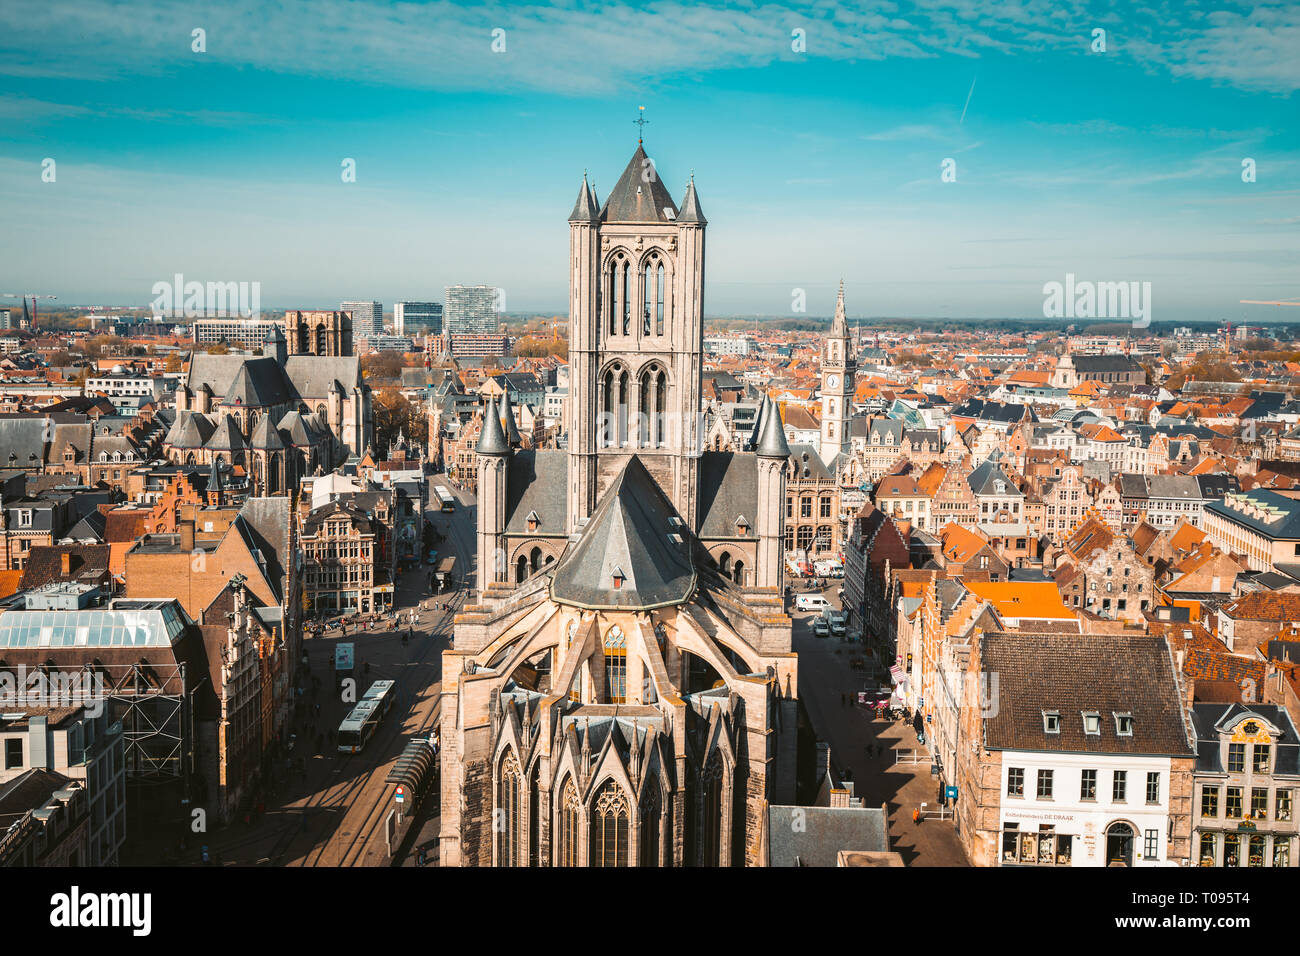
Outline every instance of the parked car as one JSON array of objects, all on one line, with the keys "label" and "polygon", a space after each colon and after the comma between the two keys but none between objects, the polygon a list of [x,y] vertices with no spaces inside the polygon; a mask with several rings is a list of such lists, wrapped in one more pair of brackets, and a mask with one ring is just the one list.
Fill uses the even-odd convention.
[{"label": "parked car", "polygon": [[826,618],[820,616],[812,620],[812,627],[814,635],[819,638],[825,638],[830,636],[830,625]]}]

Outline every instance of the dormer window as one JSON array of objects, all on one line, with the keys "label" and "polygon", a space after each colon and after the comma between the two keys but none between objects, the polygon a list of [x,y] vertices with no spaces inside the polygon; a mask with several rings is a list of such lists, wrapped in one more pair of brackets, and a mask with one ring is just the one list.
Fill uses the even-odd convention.
[{"label": "dormer window", "polygon": [[746,518],[742,515],[737,518],[736,524],[737,536],[747,536],[750,526]]},{"label": "dormer window", "polygon": [[535,532],[540,524],[540,519],[535,511],[530,511],[526,519],[527,525],[528,532]]},{"label": "dormer window", "polygon": [[613,583],[613,588],[617,590],[621,588],[626,578],[620,567],[616,567],[613,571],[612,577]]},{"label": "dormer window", "polygon": [[1133,716],[1129,713],[1115,713],[1116,732],[1118,736],[1124,736],[1131,737],[1133,734]]},{"label": "dormer window", "polygon": [[1100,736],[1100,714],[1097,712],[1083,712],[1083,722],[1085,735],[1096,736]]},{"label": "dormer window", "polygon": [[1043,718],[1044,732],[1050,734],[1060,734],[1060,713],[1057,711],[1043,711]]}]

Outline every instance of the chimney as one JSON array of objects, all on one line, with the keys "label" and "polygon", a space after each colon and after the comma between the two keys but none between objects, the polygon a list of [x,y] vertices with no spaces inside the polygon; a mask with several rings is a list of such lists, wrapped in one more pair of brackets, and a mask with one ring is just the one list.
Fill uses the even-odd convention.
[{"label": "chimney", "polygon": [[195,548],[195,522],[192,519],[179,522],[179,529],[180,547],[183,552],[192,553]]},{"label": "chimney", "polygon": [[71,575],[72,565],[72,553],[66,551],[61,554],[61,575],[66,578]]}]

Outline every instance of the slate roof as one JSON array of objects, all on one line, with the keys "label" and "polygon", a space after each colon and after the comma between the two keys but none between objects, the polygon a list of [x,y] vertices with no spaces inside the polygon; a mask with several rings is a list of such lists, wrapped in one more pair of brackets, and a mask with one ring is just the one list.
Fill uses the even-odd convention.
[{"label": "slate roof", "polygon": [[214,424],[203,415],[195,411],[186,410],[178,413],[176,420],[164,440],[164,444],[180,449],[202,449],[215,432]]},{"label": "slate roof", "polygon": [[[988,749],[1111,754],[1188,756],[1192,754],[1169,646],[1162,637],[996,632],[983,635],[980,645],[983,672],[998,674],[997,712],[984,721],[984,744]],[[1100,735],[1085,735],[1082,714],[1091,711],[1100,713]],[[1117,735],[1115,713],[1133,715],[1132,736]],[[1060,733],[1045,732],[1044,710],[1060,713]]]},{"label": "slate roof", "polygon": [[758,436],[755,442],[755,454],[765,457],[789,457],[790,449],[785,434],[779,406],[769,398],[766,398],[759,411],[759,418],[754,427],[754,434]]},{"label": "slate roof", "polygon": [[250,447],[254,449],[272,451],[285,449],[285,444],[277,429],[271,422],[270,416],[266,415],[261,418],[251,438]]},{"label": "slate roof", "polygon": [[[982,463],[967,476],[967,481],[973,493],[979,495],[1024,496],[1017,485],[1013,482],[997,462],[992,459],[988,459]],[[996,490],[995,482],[1000,480],[1004,483],[1004,489],[1001,493]]]},{"label": "slate roof", "polygon": [[597,220],[599,207],[594,192],[588,182],[587,176],[584,171],[583,181],[574,207],[569,217],[569,222],[592,222]]},{"label": "slate roof", "polygon": [[[517,451],[509,459],[507,475],[506,533],[512,535],[538,534],[543,535],[566,535],[568,526],[568,453],[563,451],[530,449]],[[535,511],[540,523],[534,532],[528,531],[527,516]]]},{"label": "slate roof", "polygon": [[1141,372],[1142,368],[1138,363],[1123,355],[1111,354],[1101,355],[1072,355],[1071,360],[1076,372],[1093,374],[1111,372]]},{"label": "slate roof", "polygon": [[[557,602],[597,609],[651,608],[684,603],[695,590],[697,576],[691,557],[693,535],[637,456],[632,455],[603,497],[576,541],[564,553],[557,564],[551,586],[551,598]],[[614,587],[616,573],[623,577],[621,587]]]},{"label": "slate roof", "polygon": [[204,446],[209,450],[218,451],[239,452],[246,447],[244,440],[237,424],[231,415],[223,414],[212,435]]},{"label": "slate roof", "polygon": [[506,434],[502,427],[499,408],[496,402],[489,398],[482,413],[482,425],[476,451],[479,455],[509,455],[510,448]]},{"label": "slate roof", "polygon": [[1241,497],[1277,511],[1278,517],[1268,522],[1230,506],[1225,500],[1213,500],[1204,504],[1206,509],[1271,538],[1284,539],[1300,538],[1300,502],[1266,489],[1254,488]]},{"label": "slate roof", "polygon": [[[771,805],[768,809],[768,865],[775,867],[836,867],[839,851],[888,852],[888,823],[884,810],[878,807],[798,807]],[[796,812],[804,826],[792,827],[791,822]]]},{"label": "slate roof", "polygon": [[756,515],[758,470],[756,453],[704,452],[699,459],[699,508],[701,516],[699,536],[704,539],[732,538],[737,536],[737,517],[751,519]]},{"label": "slate roof", "polygon": [[678,209],[640,143],[627,166],[609,195],[600,213],[600,221],[608,223],[672,223],[678,218]]},{"label": "slate roof", "polygon": [[1212,703],[1193,703],[1191,710],[1191,717],[1197,744],[1196,773],[1227,773],[1222,761],[1223,749],[1220,745],[1220,731],[1229,732],[1242,720],[1254,717],[1273,725],[1281,731],[1272,741],[1275,753],[1274,774],[1300,775],[1300,739],[1290,715],[1282,706],[1268,704]]},{"label": "slate roof", "polygon": [[[21,590],[31,589],[58,582],[98,584],[109,575],[109,546],[105,544],[91,545],[36,546],[31,549],[20,584]],[[70,556],[70,572],[65,576],[62,571],[62,557],[65,553]]]}]

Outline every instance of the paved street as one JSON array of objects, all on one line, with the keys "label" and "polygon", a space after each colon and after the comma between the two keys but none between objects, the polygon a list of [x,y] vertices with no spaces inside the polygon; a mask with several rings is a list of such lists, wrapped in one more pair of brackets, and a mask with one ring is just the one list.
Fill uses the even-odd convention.
[{"label": "paved street", "polygon": [[[951,820],[928,819],[914,824],[911,813],[924,801],[934,808],[938,785],[930,774],[928,750],[920,745],[909,723],[869,717],[869,710],[842,700],[855,701],[857,691],[879,683],[850,668],[850,659],[861,655],[861,646],[833,638],[818,638],[812,635],[811,622],[816,613],[791,611],[794,622],[794,645],[799,657],[800,692],[819,737],[829,743],[835,765],[852,773],[855,792],[868,805],[888,804],[891,846],[909,866],[968,866]],[[896,763],[897,755],[919,752],[925,755],[918,764]],[[839,606],[835,594],[838,584],[834,580],[825,593],[833,605]],[[880,748],[869,758],[866,747]]]},{"label": "paved street", "polygon": [[[392,808],[391,786],[384,781],[394,761],[412,738],[429,734],[436,722],[442,650],[449,645],[452,617],[464,600],[464,584],[472,578],[473,497],[465,495],[454,514],[442,514],[435,505],[425,513],[443,539],[437,546],[440,556],[457,555],[456,588],[435,596],[429,593],[429,565],[419,566],[398,577],[395,598],[396,615],[363,632],[349,626],[346,636],[335,630],[303,642],[311,670],[301,683],[310,689],[291,733],[298,734],[293,759],[302,758],[305,768],[282,768],[281,780],[268,796],[264,812],[209,835],[208,846],[224,865],[348,866],[388,864],[384,819]],[[331,666],[335,645],[342,641],[355,643],[358,696],[376,679],[396,680],[399,694],[391,716],[360,755],[340,755],[334,748],[335,730],[352,706],[333,691]],[[422,809],[422,815],[436,829],[436,794]],[[417,613],[413,640],[402,644],[412,608]],[[458,493],[444,477],[433,476],[429,484],[441,483]],[[438,606],[445,601],[453,606],[445,611]]]}]

